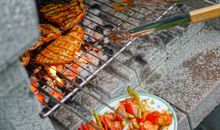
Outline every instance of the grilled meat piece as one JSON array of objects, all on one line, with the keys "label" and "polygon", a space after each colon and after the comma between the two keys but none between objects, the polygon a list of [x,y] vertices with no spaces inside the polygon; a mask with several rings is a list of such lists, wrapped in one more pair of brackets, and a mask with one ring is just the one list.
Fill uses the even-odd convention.
[{"label": "grilled meat piece", "polygon": [[36,57],[36,62],[40,64],[47,65],[57,65],[69,63],[73,61],[75,56],[75,52],[79,50],[83,41],[84,34],[83,30],[80,26],[76,25],[64,36],[61,36],[54,41],[41,51]]},{"label": "grilled meat piece", "polygon": [[30,53],[31,52],[27,51],[25,52],[21,55],[20,60],[21,61],[23,66],[27,66],[30,60]]},{"label": "grilled meat piece", "polygon": [[61,31],[53,26],[49,24],[40,24],[39,28],[41,33],[41,35],[40,40],[33,45],[29,50],[31,51],[36,49],[38,47],[45,43],[55,39],[59,37],[61,35]]},{"label": "grilled meat piece", "polygon": [[72,0],[70,3],[66,4],[49,4],[41,8],[40,11],[46,19],[59,25],[60,25],[63,30],[66,30],[71,28],[75,25],[82,21],[83,18],[86,12],[86,6],[83,2],[83,0]]}]

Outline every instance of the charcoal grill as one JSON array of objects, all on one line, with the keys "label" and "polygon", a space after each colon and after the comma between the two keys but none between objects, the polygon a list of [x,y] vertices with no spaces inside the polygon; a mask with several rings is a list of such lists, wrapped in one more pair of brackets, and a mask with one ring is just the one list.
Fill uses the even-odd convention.
[{"label": "charcoal grill", "polygon": [[[98,86],[90,80],[96,78],[96,75],[101,71],[105,71],[111,74],[115,72],[106,71],[105,68],[113,61],[114,61],[132,70],[136,76],[136,80],[140,83],[140,80],[135,69],[132,68],[123,63],[115,58],[125,50],[130,51],[127,49],[131,44],[135,44],[136,39],[128,40],[124,42],[113,41],[111,35],[110,30],[117,30],[136,27],[141,23],[141,18],[145,18],[149,16],[149,18],[145,19],[144,22],[150,22],[159,20],[165,16],[173,14],[172,9],[181,5],[175,4],[162,4],[162,6],[158,5],[158,7],[154,5],[157,8],[154,10],[146,6],[133,8],[125,11],[119,12],[114,12],[114,10],[111,6],[112,1],[108,1],[94,0],[93,2],[105,8],[97,8],[93,6],[94,4],[87,1],[85,1],[88,8],[87,13],[84,19],[91,23],[92,23],[99,27],[103,32],[91,27],[83,22],[80,24],[87,32],[85,30],[85,42],[82,48],[77,56],[73,62],[69,64],[63,65],[62,69],[58,70],[59,69],[49,66],[45,66],[39,65],[33,61],[28,65],[34,68],[37,72],[33,71],[33,69],[28,68],[27,70],[30,77],[38,79],[41,72],[43,71],[45,76],[49,77],[49,80],[45,82],[38,82],[38,84],[31,84],[36,87],[40,90],[36,93],[41,93],[46,96],[49,100],[53,102],[53,105],[44,104],[44,109],[40,112],[40,116],[44,118],[48,116],[54,112],[60,106],[64,107],[70,110],[85,121],[89,121],[81,113],[67,105],[66,102],[72,101],[74,99],[74,95],[79,91],[81,91],[90,96],[102,104],[112,109],[113,109],[101,99],[92,94],[84,88],[87,86],[92,87],[100,88],[103,86]],[[63,98],[59,100],[50,95],[50,90],[57,91],[63,91]],[[81,68],[80,71],[84,71],[88,74],[85,77],[71,67],[75,65]],[[56,76],[51,76],[45,68],[50,68],[56,72]],[[66,70],[72,73],[76,76],[72,79],[65,75]],[[98,38],[88,33],[90,31],[98,33],[99,37]],[[47,4],[47,1],[42,1],[38,0],[36,4],[44,5],[42,4]],[[89,56],[98,61],[98,64],[90,60],[85,56]],[[83,61],[86,65],[92,66],[92,69],[87,68],[79,62]],[[58,84],[67,90],[65,92],[57,87]],[[102,13],[102,16],[93,11],[94,7],[98,11]],[[183,29],[187,29],[187,27],[176,27],[176,29]],[[94,51],[101,53],[101,56],[94,53]],[[54,0],[49,2],[55,3],[58,1]],[[104,25],[111,25],[110,29]],[[59,79],[66,81],[61,83]],[[104,23],[100,23],[97,19],[102,21]],[[148,40],[152,40],[147,37],[145,38]],[[151,12],[149,13],[146,16],[146,12]],[[107,38],[108,42],[104,42]],[[160,37],[163,37],[162,33]],[[92,41],[88,41],[89,38]],[[54,88],[54,82],[56,83]],[[89,17],[92,16],[93,18]]]}]

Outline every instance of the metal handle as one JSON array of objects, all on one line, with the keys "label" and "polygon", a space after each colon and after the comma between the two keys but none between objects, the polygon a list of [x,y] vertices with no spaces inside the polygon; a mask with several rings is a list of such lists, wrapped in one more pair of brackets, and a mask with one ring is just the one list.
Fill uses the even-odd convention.
[{"label": "metal handle", "polygon": [[210,6],[203,8],[192,11],[189,12],[191,13],[189,13],[191,18],[191,22],[194,23],[205,21],[215,18],[220,17],[220,4],[215,4],[217,5]]}]

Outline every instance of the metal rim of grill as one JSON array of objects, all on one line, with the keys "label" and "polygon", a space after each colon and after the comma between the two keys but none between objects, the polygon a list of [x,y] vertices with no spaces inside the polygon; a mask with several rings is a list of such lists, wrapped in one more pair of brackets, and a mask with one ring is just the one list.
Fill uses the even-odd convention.
[{"label": "metal rim of grill", "polygon": [[[100,39],[95,40],[94,44],[85,43],[85,44],[89,44],[90,48],[87,50],[83,50],[83,54],[82,52],[71,64],[65,65],[63,70],[59,72],[60,71],[56,70],[58,75],[60,76],[67,81],[72,85],[74,89],[72,90],[64,96],[62,100],[58,100],[49,94],[48,90],[46,88],[52,89],[55,91],[57,90],[53,88],[49,84],[56,80],[57,79],[51,78],[50,82],[40,87],[36,86],[37,87],[39,91],[37,93],[39,92],[43,94],[51,99],[56,102],[56,106],[55,104],[51,109],[48,105],[44,106],[49,109],[46,113],[42,112],[40,114],[41,117],[44,118],[48,116],[52,113],[60,106],[65,107],[69,109],[79,117],[85,121],[88,122],[88,120],[82,115],[78,112],[64,103],[80,90],[93,98],[98,101],[102,104],[108,107],[113,110],[115,109],[111,107],[103,101],[103,100],[88,92],[84,87],[87,83],[94,86],[90,81],[93,78],[111,62],[113,61],[113,60],[130,68],[130,69],[134,69],[117,60],[116,57],[120,54],[125,50],[126,50],[129,45],[133,44],[136,39],[133,39],[126,42],[128,43],[120,44],[115,44],[116,48],[116,49],[113,46],[109,45],[105,45],[102,40],[106,38],[112,39],[111,38],[109,30],[107,34],[99,34],[102,35]],[[146,15],[139,11],[142,9],[150,10],[146,7],[136,7],[138,8],[133,8],[126,11],[118,12],[117,13],[122,15],[126,17],[122,18],[114,14],[112,14],[102,9],[98,10],[108,16],[118,20],[119,22],[120,23],[116,23],[110,19],[100,17],[95,14],[88,9],[86,14],[94,15],[92,16],[98,17],[104,21],[113,25],[114,28],[112,30],[122,29],[124,24],[128,24],[129,26],[136,27],[135,23],[130,22],[129,19],[133,19],[137,20],[139,19],[135,17],[135,14],[141,15],[145,16]],[[155,18],[151,20],[156,21],[161,19],[162,18],[178,4],[170,4],[167,9],[162,9],[162,11],[158,14],[153,11],[151,11],[155,13],[154,16]],[[64,75],[62,74],[67,70],[71,71],[74,73],[78,76],[84,80],[80,83],[80,84],[68,78]],[[74,64],[75,64],[91,74],[87,77],[83,77],[78,74],[73,70],[71,70],[70,66]],[[95,71],[92,72],[86,68],[77,63],[81,59],[86,60],[88,63],[95,67]],[[103,53],[109,57],[106,61],[97,56],[89,52],[89,50],[95,49],[94,48]],[[100,61],[100,64],[97,66],[92,63],[83,57],[88,54],[96,58]],[[114,49],[117,51],[115,51],[113,55],[107,53],[98,47],[99,45],[103,46],[107,46],[114,50]],[[105,3],[100,0],[94,0],[95,2],[108,8],[112,11],[113,9],[109,3]],[[96,24],[102,28],[107,29],[95,21],[91,19],[86,15],[84,19],[85,19],[92,22]],[[89,26],[81,24],[82,27],[85,28],[95,31],[94,29],[89,27]],[[87,6],[91,8],[91,4],[85,1],[84,1]],[[35,76],[36,75],[32,72],[28,71],[28,72],[31,76]],[[85,34],[86,36],[94,39],[94,37],[89,35],[90,34]],[[206,2],[210,2],[211,1],[203,0]],[[138,76],[136,74],[137,78],[138,80]],[[35,65],[35,63],[32,64]]]}]

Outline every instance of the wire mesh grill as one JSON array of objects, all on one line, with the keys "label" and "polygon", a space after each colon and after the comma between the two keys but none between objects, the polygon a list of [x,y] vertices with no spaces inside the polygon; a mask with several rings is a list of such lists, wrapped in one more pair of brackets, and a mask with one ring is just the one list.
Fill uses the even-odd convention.
[{"label": "wire mesh grill", "polygon": [[128,40],[124,42],[117,42],[113,41],[109,31],[120,29],[126,29],[135,27],[141,24],[141,19],[145,17],[144,21],[147,22],[157,21],[167,15],[177,4],[166,4],[162,6],[158,5],[153,8],[148,8],[147,6],[134,8],[125,11],[119,12],[115,12],[111,5],[113,1],[109,1],[93,0],[94,4],[88,1],[84,1],[88,7],[87,14],[84,19],[85,20],[79,24],[84,28],[85,33],[85,37],[84,42],[81,49],[77,54],[77,58],[72,63],[58,66],[45,66],[39,65],[32,61],[29,66],[31,66],[28,70],[33,86],[39,90],[35,92],[35,95],[39,93],[47,97],[47,103],[43,104],[45,108],[40,114],[41,117],[46,117],[56,110],[60,105],[69,109],[78,116],[84,120],[88,122],[88,121],[84,116],[74,109],[65,104],[70,101],[75,93],[80,90],[90,96],[104,105],[114,110],[103,101],[85,89],[84,87],[88,84],[92,86],[96,86],[90,80],[92,79],[109,64],[113,60],[122,64],[122,63],[115,58],[130,46],[129,45],[133,44],[136,39]]}]

